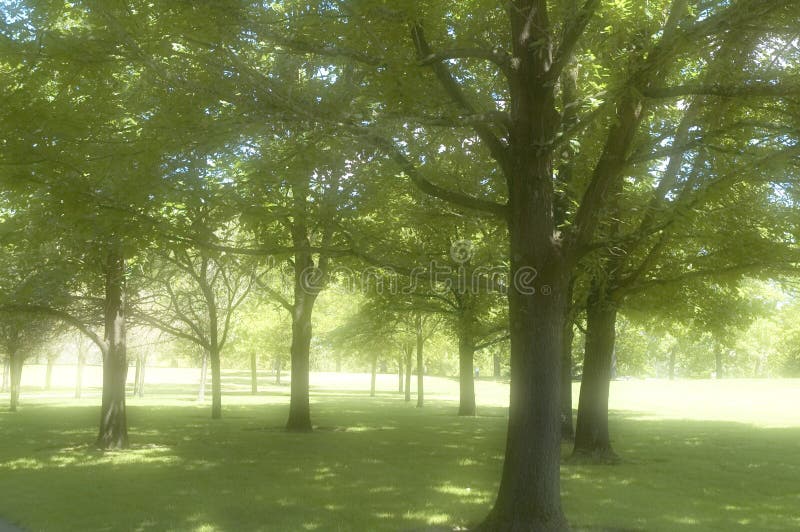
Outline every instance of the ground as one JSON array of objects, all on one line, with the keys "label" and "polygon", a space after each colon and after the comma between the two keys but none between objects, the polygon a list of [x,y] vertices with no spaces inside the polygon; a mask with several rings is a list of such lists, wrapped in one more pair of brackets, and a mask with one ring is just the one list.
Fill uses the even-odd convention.
[{"label": "ground", "polygon": [[[378,397],[368,397],[369,375],[313,374],[313,414],[316,431],[311,434],[287,434],[280,429],[287,415],[288,387],[271,385],[267,374],[262,375],[260,394],[251,397],[247,372],[225,372],[224,420],[211,421],[209,405],[196,402],[196,370],[150,369],[145,398],[128,400],[132,451],[99,453],[91,448],[99,413],[98,368],[87,368],[88,389],[82,400],[71,399],[72,367],[57,368],[54,391],[41,391],[42,368],[26,368],[22,405],[18,413],[7,412],[7,393],[0,396],[0,516],[26,530],[182,530],[201,531],[298,530],[351,531],[455,529],[479,522],[490,508],[499,480],[505,436],[507,385],[484,381],[478,382],[479,417],[456,418],[457,383],[450,379],[426,378],[426,408],[418,409],[396,393],[396,376],[380,376]],[[680,381],[632,380],[613,382],[611,427],[615,448],[624,461],[616,466],[563,465],[562,472],[565,511],[575,528],[639,530],[800,530],[800,415],[800,381]]]}]

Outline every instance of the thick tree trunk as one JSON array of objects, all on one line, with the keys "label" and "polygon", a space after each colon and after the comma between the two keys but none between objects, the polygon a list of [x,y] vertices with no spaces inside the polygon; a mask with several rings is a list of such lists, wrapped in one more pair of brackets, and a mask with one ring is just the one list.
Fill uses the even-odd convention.
[{"label": "thick tree trunk", "polygon": [[459,331],[459,396],[459,403],[458,416],[476,416],[476,411],[475,387],[474,378],[474,354],[475,348],[473,339],[470,331],[462,327]]},{"label": "thick tree trunk", "polygon": [[404,388],[405,394],[404,398],[406,402],[411,402],[411,389],[412,367],[413,346],[408,346],[405,350],[405,379]]},{"label": "thick tree trunk", "polygon": [[252,351],[250,354],[251,383],[251,394],[255,396],[258,392],[258,386],[257,363],[257,359],[256,352]]},{"label": "thick tree trunk", "polygon": [[613,462],[618,459],[611,447],[608,424],[608,405],[611,368],[615,342],[616,309],[614,303],[606,297],[602,288],[593,289],[587,303],[587,327],[582,380],[581,384],[573,456],[577,459],[588,459],[601,462]]},{"label": "thick tree trunk", "polygon": [[372,358],[371,367],[370,395],[373,398],[376,394],[376,384],[378,361],[378,355],[374,354]]},{"label": "thick tree trunk", "polygon": [[509,303],[511,376],[508,433],[501,481],[493,508],[478,530],[500,531],[567,530],[568,525],[561,506],[560,488],[561,434],[561,362],[568,290],[572,263],[564,255],[554,218],[553,164],[551,152],[537,148],[552,143],[559,118],[555,109],[553,84],[546,81],[550,64],[546,3],[541,2],[519,10],[509,9],[513,39],[513,55],[521,59],[519,69],[511,82],[512,104],[511,144],[504,160],[504,169],[509,185],[510,284],[508,294]]},{"label": "thick tree trunk", "polygon": [[398,360],[398,393],[404,393],[404,376],[403,359],[401,356]]},{"label": "thick tree trunk", "polygon": [[54,357],[47,357],[46,362],[46,370],[45,383],[44,390],[51,390],[52,386],[52,378],[54,362]]},{"label": "thick tree trunk", "polygon": [[198,400],[200,402],[204,402],[206,394],[206,388],[208,368],[208,362],[209,356],[208,351],[204,349],[201,363],[200,382],[199,381]]},{"label": "thick tree trunk", "polygon": [[103,353],[103,386],[100,425],[96,445],[104,449],[119,449],[128,447],[128,439],[126,409],[126,385],[128,366],[126,355],[126,315],[125,278],[125,260],[120,250],[115,249],[109,253],[105,270],[104,348]]},{"label": "thick tree trunk", "polygon": [[79,349],[76,372],[75,389],[75,398],[80,399],[82,395],[82,388],[83,376],[84,368],[86,360],[86,355],[82,351],[80,347]]},{"label": "thick tree trunk", "polygon": [[215,344],[209,352],[209,359],[212,381],[212,402],[211,415],[212,419],[221,419],[222,415],[221,379],[221,364],[219,348]]},{"label": "thick tree trunk", "polygon": [[416,317],[415,330],[416,328],[416,357],[417,379],[417,402],[416,407],[421,409],[424,405],[424,345],[423,322],[422,317],[418,314]]},{"label": "thick tree trunk", "polygon": [[21,354],[12,352],[8,354],[10,362],[10,411],[16,412],[18,407],[21,387],[21,380],[24,363],[23,358]]},{"label": "thick tree trunk", "polygon": [[[560,407],[560,371],[566,283],[560,278],[563,274],[557,270],[550,275],[543,275],[541,283],[549,288],[533,294],[522,294],[512,289],[509,294],[511,325],[511,384],[508,431],[505,458],[499,491],[493,509],[478,529],[482,531],[535,531],[567,530],[568,526],[560,503],[560,446],[561,438]],[[520,257],[515,245],[512,249],[512,264],[517,272],[521,266],[513,257]]]},{"label": "thick tree trunk", "polygon": [[562,440],[568,441],[572,441],[575,435],[573,423],[572,380],[572,344],[574,336],[574,326],[571,319],[571,312],[568,311],[568,315],[565,320],[564,334],[562,339],[561,374],[561,432]]},{"label": "thick tree trunk", "polygon": [[288,431],[299,432],[308,432],[312,430],[310,414],[309,383],[310,359],[310,346],[312,335],[312,312],[315,299],[315,295],[307,293],[303,288],[302,283],[298,281],[295,292],[295,303],[293,311],[291,357],[290,410],[286,427]]}]

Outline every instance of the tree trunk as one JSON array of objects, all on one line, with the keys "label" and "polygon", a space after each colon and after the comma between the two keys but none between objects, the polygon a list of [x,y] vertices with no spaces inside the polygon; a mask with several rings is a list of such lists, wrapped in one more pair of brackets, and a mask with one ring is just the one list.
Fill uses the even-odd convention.
[{"label": "tree trunk", "polygon": [[221,384],[221,365],[219,348],[215,344],[209,352],[209,359],[212,381],[212,404],[211,415],[212,419],[221,419],[222,415]]},{"label": "tree trunk", "polygon": [[405,349],[405,381],[404,386],[405,394],[404,398],[406,402],[411,402],[411,387],[412,367],[413,347],[408,345]]},{"label": "tree trunk", "polygon": [[209,356],[208,351],[204,349],[202,358],[199,388],[198,395],[198,401],[203,402],[205,401],[206,389],[208,366],[208,362]]},{"label": "tree trunk", "polygon": [[[557,269],[549,275],[543,268],[542,284],[548,286],[546,296],[541,289],[534,294],[520,293],[517,288],[509,290],[511,329],[511,383],[508,434],[501,482],[493,509],[478,529],[484,531],[500,531],[567,530],[568,526],[560,503],[560,444],[561,440],[560,359],[562,354],[565,308],[563,269]],[[512,265],[513,271],[520,271],[519,257],[530,252],[531,247],[519,248],[520,236],[513,234]]]},{"label": "tree trunk", "polygon": [[82,393],[82,387],[83,375],[86,358],[87,357],[80,346],[79,349],[77,364],[75,386],[75,398],[80,400]]},{"label": "tree trunk", "polygon": [[280,356],[276,356],[275,359],[275,382],[276,386],[281,384],[281,380],[282,362]]},{"label": "tree trunk", "polygon": [[335,361],[335,370],[337,373],[341,372],[342,367],[342,363],[340,358],[337,358]]},{"label": "tree trunk", "polygon": [[376,394],[376,382],[378,362],[378,355],[374,354],[372,358],[371,369],[370,397],[374,397]]},{"label": "tree trunk", "polygon": [[511,379],[508,429],[503,470],[497,497],[491,511],[478,529],[485,531],[567,530],[568,525],[561,506],[560,488],[561,434],[561,361],[568,289],[572,267],[571,259],[565,257],[554,219],[553,163],[551,152],[533,147],[546,145],[554,139],[558,115],[555,109],[553,85],[545,81],[549,67],[548,37],[542,34],[548,26],[546,9],[530,5],[523,10],[508,9],[512,19],[513,55],[521,59],[520,68],[512,83],[512,137],[504,168],[509,185],[508,213],[510,264],[509,302]]},{"label": "tree trunk", "polygon": [[615,342],[616,307],[606,296],[603,287],[593,287],[587,302],[587,331],[585,345],[583,373],[580,391],[573,456],[578,459],[587,459],[600,462],[614,462],[619,460],[611,447],[608,424],[608,406],[611,366]]},{"label": "tree trunk", "polygon": [[669,380],[674,380],[675,376],[676,361],[677,353],[677,346],[675,346],[670,350],[669,363]]},{"label": "tree trunk", "polygon": [[501,368],[500,351],[497,349],[495,349],[492,354],[493,362],[493,377],[496,381],[500,380],[502,376],[501,373]]},{"label": "tree trunk", "polygon": [[137,355],[135,362],[135,371],[134,378],[133,395],[135,398],[138,394],[139,390],[140,375],[142,370],[141,358]]},{"label": "tree trunk", "polygon": [[459,382],[460,390],[458,416],[476,416],[476,411],[475,389],[474,378],[474,355],[475,347],[471,332],[468,324],[463,324],[459,329]]},{"label": "tree trunk", "polygon": [[417,313],[415,326],[416,332],[416,356],[417,378],[417,402],[416,407],[421,409],[424,405],[424,343],[425,339],[423,333],[423,321],[421,315]]},{"label": "tree trunk", "polygon": [[723,351],[722,347],[718,345],[715,350],[715,367],[716,379],[722,379],[724,376],[723,355]]},{"label": "tree trunk", "polygon": [[291,357],[290,410],[286,427],[288,431],[299,432],[308,432],[312,430],[310,415],[309,384],[310,356],[310,346],[312,335],[312,311],[315,300],[315,296],[303,290],[302,283],[298,280],[295,291],[295,305],[293,311]]},{"label": "tree trunk", "polygon": [[251,394],[255,396],[258,392],[258,386],[257,363],[257,357],[255,351],[251,351],[250,356],[251,382]]},{"label": "tree trunk", "polygon": [[404,393],[404,369],[403,364],[404,366],[402,355],[398,360],[398,393]]},{"label": "tree trunk", "polygon": [[45,387],[44,385],[45,390],[51,390],[52,386],[52,377],[54,362],[55,361],[53,357],[47,357],[46,362],[46,366]]},{"label": "tree trunk", "polygon": [[565,320],[564,335],[562,340],[561,373],[561,436],[563,441],[573,441],[575,436],[573,421],[572,380],[572,344],[574,336],[574,326],[572,322],[571,314],[568,310],[568,315]]},{"label": "tree trunk", "polygon": [[16,412],[18,407],[21,385],[21,380],[24,361],[21,354],[17,352],[12,352],[8,354],[10,362],[10,412]]},{"label": "tree trunk", "polygon": [[105,269],[104,347],[103,352],[103,386],[100,425],[96,445],[104,449],[116,449],[127,448],[129,443],[127,430],[126,407],[126,385],[128,365],[126,354],[126,321],[125,264],[124,257],[119,249],[114,249],[109,253]]},{"label": "tree trunk", "polygon": [[140,363],[140,369],[138,373],[136,384],[136,394],[139,398],[143,398],[144,394],[145,373],[146,371],[147,356],[148,355],[144,354],[139,355]]},{"label": "tree trunk", "polygon": [[0,384],[0,393],[3,393],[9,390],[10,372],[10,358],[7,356],[4,361],[3,366],[3,371],[2,384]]}]

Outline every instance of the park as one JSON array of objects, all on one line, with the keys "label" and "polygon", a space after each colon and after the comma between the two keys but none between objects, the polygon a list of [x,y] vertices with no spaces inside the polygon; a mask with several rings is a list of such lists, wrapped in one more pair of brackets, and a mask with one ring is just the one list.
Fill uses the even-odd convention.
[{"label": "park", "polygon": [[329,531],[794,530],[800,528],[800,208],[800,4],[795,0],[468,0],[184,1],[164,0],[0,0],[0,532],[129,530],[212,531]]}]

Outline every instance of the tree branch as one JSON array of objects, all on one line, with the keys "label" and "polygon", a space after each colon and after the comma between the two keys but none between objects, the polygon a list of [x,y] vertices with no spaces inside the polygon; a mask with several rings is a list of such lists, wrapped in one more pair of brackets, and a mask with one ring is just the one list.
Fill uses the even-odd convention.
[{"label": "tree branch", "polygon": [[770,98],[781,97],[800,96],[800,83],[791,83],[784,82],[772,84],[764,82],[737,86],[730,86],[715,84],[706,85],[700,84],[690,84],[667,87],[653,87],[644,89],[642,93],[647,97],[653,99],[661,99],[682,98],[690,96],[712,96],[728,98],[766,97]]},{"label": "tree branch", "polygon": [[[471,115],[479,114],[467,99],[459,85],[450,72],[449,68],[440,61],[430,61],[429,63],[443,88],[452,101]],[[505,175],[512,175],[508,148],[491,130],[487,125],[476,123],[473,128],[489,150],[493,157],[500,165]],[[418,57],[421,62],[436,56],[432,51],[425,37],[423,27],[419,24],[413,24],[411,31],[411,35]]]},{"label": "tree branch", "polygon": [[551,66],[549,73],[549,77],[551,81],[555,81],[569,62],[575,49],[589,22],[597,10],[600,4],[600,0],[587,0],[582,8],[576,12],[565,28],[563,37],[559,46],[554,56],[555,58]]},{"label": "tree branch", "polygon": [[369,137],[374,144],[385,151],[402,169],[411,180],[414,185],[423,192],[431,196],[464,208],[488,213],[505,219],[509,212],[507,205],[497,203],[492,201],[484,200],[446,189],[429,181],[421,176],[417,168],[397,147],[393,142],[373,135]]}]

